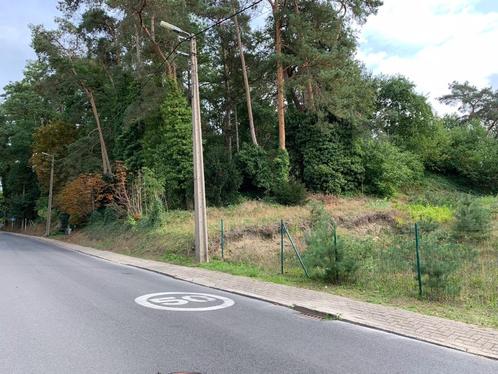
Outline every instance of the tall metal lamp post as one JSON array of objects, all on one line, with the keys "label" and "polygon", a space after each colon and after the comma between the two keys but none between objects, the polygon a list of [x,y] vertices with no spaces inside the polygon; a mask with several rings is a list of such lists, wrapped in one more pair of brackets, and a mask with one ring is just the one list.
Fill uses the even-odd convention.
[{"label": "tall metal lamp post", "polygon": [[50,180],[49,191],[48,206],[47,219],[45,235],[46,236],[48,237],[50,233],[51,221],[52,200],[53,194],[54,171],[54,163],[55,159],[54,155],[46,153],[47,152],[42,152],[42,154],[46,156],[51,158],[51,165]]},{"label": "tall metal lamp post", "polygon": [[183,36],[190,41],[191,74],[192,86],[192,91],[191,95],[193,136],[193,158],[194,180],[194,196],[195,218],[195,249],[196,259],[201,263],[208,262],[208,238],[205,191],[203,154],[200,103],[196,40],[195,35],[187,32],[172,24],[161,21],[160,26],[175,32]]}]

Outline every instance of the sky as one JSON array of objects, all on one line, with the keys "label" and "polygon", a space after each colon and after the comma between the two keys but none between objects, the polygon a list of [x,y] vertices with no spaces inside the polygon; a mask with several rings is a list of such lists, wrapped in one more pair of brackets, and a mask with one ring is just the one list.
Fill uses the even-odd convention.
[{"label": "sky", "polygon": [[370,17],[360,33],[360,48],[357,56],[373,73],[391,75],[402,74],[416,84],[418,92],[427,96],[436,111],[441,114],[449,112],[453,110],[439,103],[436,98],[449,92],[448,85],[453,81],[467,81],[479,87],[492,86],[498,90],[498,0],[384,0],[384,4],[376,16]]},{"label": "sky", "polygon": [[[359,33],[360,46],[357,56],[373,74],[404,75],[415,83],[419,93],[426,95],[437,112],[446,113],[453,110],[437,102],[438,97],[448,92],[448,85],[453,81],[468,81],[480,87],[491,86],[498,90],[498,0],[384,0],[384,5],[375,16],[370,17]],[[59,15],[56,8],[57,0],[0,0],[0,91],[8,82],[21,79],[26,60],[36,58],[30,46],[30,35],[29,24],[43,24],[50,27],[54,25],[54,17]]]},{"label": "sky", "polygon": [[43,24],[49,26],[54,25],[53,18],[59,14],[56,8],[57,0],[0,0],[0,92],[3,92],[3,87],[11,81],[16,81],[22,78],[23,70],[27,60],[31,60],[35,59],[35,55],[30,46],[31,34],[29,27],[30,24]]}]

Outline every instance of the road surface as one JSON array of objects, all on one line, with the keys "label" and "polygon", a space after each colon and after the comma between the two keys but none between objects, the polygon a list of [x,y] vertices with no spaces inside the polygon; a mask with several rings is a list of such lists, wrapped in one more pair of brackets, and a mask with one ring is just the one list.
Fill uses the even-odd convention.
[{"label": "road surface", "polygon": [[27,238],[0,233],[0,373],[17,374],[87,374],[91,373],[114,374],[165,374],[175,372],[193,372],[218,374],[295,373],[480,373],[498,373],[498,362],[488,359],[338,321],[309,319],[295,311],[268,303],[188,283],[143,270],[114,264],[83,254],[62,249]]}]

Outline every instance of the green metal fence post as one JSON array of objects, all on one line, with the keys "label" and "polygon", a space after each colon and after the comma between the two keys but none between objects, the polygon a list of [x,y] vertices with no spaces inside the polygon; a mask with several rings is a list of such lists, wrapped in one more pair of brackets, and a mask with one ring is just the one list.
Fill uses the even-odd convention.
[{"label": "green metal fence post", "polygon": [[281,237],[280,246],[280,268],[281,274],[284,274],[284,227],[283,220],[281,220],[280,225],[280,233]]},{"label": "green metal fence post", "polygon": [[224,223],[223,219],[221,219],[220,224],[220,236],[221,254],[222,260],[224,260],[224,248],[225,244],[224,231]]},{"label": "green metal fence post", "polygon": [[418,223],[415,223],[415,231],[416,251],[417,270],[419,293],[420,298],[422,295],[422,284],[421,273],[420,264],[419,245],[419,236]]},{"label": "green metal fence post", "polygon": [[335,272],[334,277],[335,275],[335,279],[337,282],[339,277],[337,264],[338,260],[337,242],[337,238],[336,225],[334,222],[333,232],[333,236],[334,254],[334,266]]}]

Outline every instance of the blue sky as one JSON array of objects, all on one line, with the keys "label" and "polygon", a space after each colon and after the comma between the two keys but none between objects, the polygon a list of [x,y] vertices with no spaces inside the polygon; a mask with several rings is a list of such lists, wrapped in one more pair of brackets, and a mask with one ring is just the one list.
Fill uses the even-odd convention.
[{"label": "blue sky", "polygon": [[30,59],[34,59],[35,56],[30,46],[30,41],[31,37],[29,28],[29,24],[38,24],[53,25],[54,16],[59,15],[56,8],[57,0],[0,0],[0,49],[2,58],[0,60],[0,91],[10,81],[15,81],[21,79],[26,60]]},{"label": "blue sky", "polygon": [[[498,90],[498,0],[384,0],[384,5],[376,16],[370,17],[359,33],[360,47],[357,57],[365,64],[368,69],[377,74],[402,74],[414,81],[419,92],[428,96],[435,109],[442,114],[452,109],[437,103],[436,98],[446,93],[448,85],[453,80],[468,81],[481,87],[492,85]],[[43,24],[52,27],[54,18],[59,15],[56,8],[57,0],[0,0],[0,48],[2,55],[0,62],[0,91],[8,82],[21,79],[26,60],[35,58],[30,46],[30,35],[29,24]]]},{"label": "blue sky", "polygon": [[461,81],[468,81],[480,87],[491,86],[498,90],[498,0],[384,0],[384,5],[376,16],[370,18],[360,31],[360,47],[357,57],[373,72],[379,74],[403,74],[416,83],[418,91],[428,97],[438,113],[450,112],[455,110],[439,103],[436,98],[448,92],[448,84],[454,80]]}]

